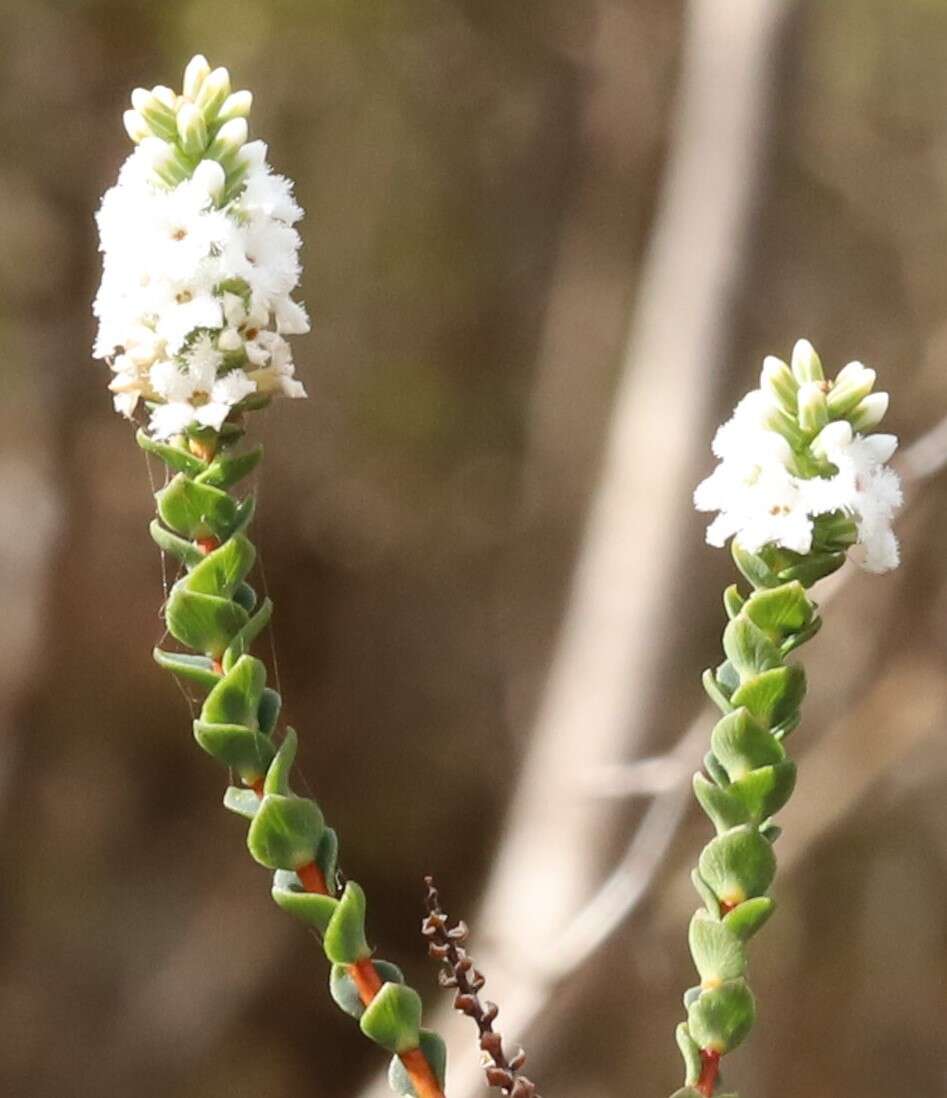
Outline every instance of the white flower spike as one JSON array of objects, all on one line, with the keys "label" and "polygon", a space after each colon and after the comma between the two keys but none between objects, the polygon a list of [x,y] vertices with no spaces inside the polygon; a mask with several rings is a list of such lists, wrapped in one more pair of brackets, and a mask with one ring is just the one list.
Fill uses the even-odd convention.
[{"label": "white flower spike", "polygon": [[105,195],[97,216],[104,273],[93,309],[100,323],[93,355],[110,362],[115,410],[131,418],[143,402],[150,412],[149,431],[159,440],[208,429],[219,431],[229,419],[268,402],[272,396],[305,397],[305,389],[296,377],[287,335],[309,331],[307,312],[291,296],[298,284],[300,238],[294,226],[304,213],[294,200],[291,181],[271,172],[263,142],[248,142],[247,120],[253,98],[248,91],[232,92],[229,73],[197,55],[185,69],[183,95],[161,86],[132,93],[133,109],[125,113],[125,127],[137,147],[120,170],[118,182]]},{"label": "white flower spike", "polygon": [[886,464],[898,447],[893,435],[861,433],[877,426],[887,410],[888,394],[871,392],[876,374],[857,362],[847,364],[833,382],[824,378],[821,361],[809,341],[799,340],[792,353],[791,366],[770,355],[764,361],[759,388],[746,396],[714,437],[713,452],[721,460],[714,472],[699,485],[693,498],[698,511],[719,512],[707,530],[708,543],[722,547],[731,536],[750,554],[769,547],[801,554],[847,550],[868,571],[884,573],[899,563],[898,544],[890,525],[902,498],[898,477]]}]

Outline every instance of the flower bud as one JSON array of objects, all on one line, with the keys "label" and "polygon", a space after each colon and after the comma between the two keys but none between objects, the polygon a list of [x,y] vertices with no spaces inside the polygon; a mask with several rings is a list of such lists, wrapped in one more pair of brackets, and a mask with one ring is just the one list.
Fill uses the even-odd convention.
[{"label": "flower bud", "polygon": [[806,441],[806,436],[800,428],[794,417],[789,415],[780,407],[773,405],[763,411],[761,419],[764,427],[782,436],[791,448],[795,449],[804,445]]},{"label": "flower bud", "polygon": [[801,428],[808,434],[817,434],[827,423],[829,418],[827,401],[823,382],[811,381],[802,384],[799,389],[798,396],[798,421]]},{"label": "flower bud", "polygon": [[195,100],[204,81],[211,71],[208,61],[203,55],[199,54],[194,56],[185,68],[183,82],[183,95],[191,100]]},{"label": "flower bud", "polygon": [[851,362],[840,371],[828,395],[828,404],[831,415],[835,418],[845,417],[872,391],[876,377],[875,371],[866,368],[859,362]]},{"label": "flower bud", "polygon": [[794,346],[791,359],[792,372],[799,383],[809,381],[823,381],[824,377],[821,361],[812,344],[807,339],[799,339]]},{"label": "flower bud", "polygon": [[157,85],[152,90],[152,95],[172,112],[176,109],[177,101],[177,97],[173,89],[162,85]]},{"label": "flower bud", "polygon": [[181,146],[188,155],[195,156],[201,154],[208,144],[208,130],[203,115],[194,104],[185,101],[181,106],[177,114],[176,124]]},{"label": "flower bud", "polygon": [[798,385],[786,363],[774,356],[770,355],[764,358],[760,382],[761,388],[788,413],[795,414],[797,407],[797,391]]},{"label": "flower bud", "polygon": [[245,144],[239,152],[237,158],[237,165],[246,170],[257,169],[264,165],[268,150],[267,144],[259,139]]},{"label": "flower bud", "polygon": [[824,427],[810,445],[811,452],[819,459],[830,460],[832,452],[843,449],[851,443],[853,435],[852,426],[846,421],[842,420],[829,423]]},{"label": "flower bud", "polygon": [[865,397],[854,409],[848,417],[853,429],[858,432],[863,433],[872,429],[879,424],[887,412],[889,401],[889,394],[885,392],[877,392]]},{"label": "flower bud", "polygon": [[159,181],[170,187],[174,187],[185,179],[189,173],[187,167],[180,161],[176,147],[157,137],[149,137],[140,142],[139,147],[144,150],[151,170]]},{"label": "flower bud", "polygon": [[226,176],[224,170],[218,162],[205,159],[200,162],[194,171],[192,178],[193,182],[202,188],[213,200],[218,204],[224,192],[226,182]]},{"label": "flower bud", "polygon": [[177,136],[174,113],[150,91],[143,88],[137,88],[132,92],[131,99],[132,105],[135,110],[145,121],[155,135],[166,140],[175,140]]},{"label": "flower bud", "polygon": [[215,120],[222,105],[231,93],[231,87],[229,73],[226,68],[220,67],[209,73],[203,81],[194,101],[196,105],[202,112],[208,125]]},{"label": "flower bud", "polygon": [[243,118],[236,118],[227,122],[221,127],[207,151],[207,158],[219,161],[226,170],[235,165],[239,151],[247,141],[248,131],[247,121]]},{"label": "flower bud", "polygon": [[221,106],[217,116],[217,121],[224,122],[240,117],[245,118],[249,116],[252,106],[253,97],[250,91],[242,90],[228,96]]},{"label": "flower bud", "polygon": [[136,145],[152,135],[152,131],[143,118],[137,111],[131,109],[124,111],[123,118],[124,126],[129,137]]}]

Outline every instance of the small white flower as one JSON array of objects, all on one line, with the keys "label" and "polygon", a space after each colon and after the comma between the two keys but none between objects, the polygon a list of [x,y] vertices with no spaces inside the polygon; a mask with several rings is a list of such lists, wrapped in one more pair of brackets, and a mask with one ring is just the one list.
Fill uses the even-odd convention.
[{"label": "small white flower", "polygon": [[[99,323],[93,354],[112,363],[114,403],[121,413],[131,417],[143,397],[154,404],[150,429],[164,439],[196,425],[220,428],[234,406],[256,391],[299,397],[306,392],[294,376],[291,352],[284,336],[309,331],[307,311],[291,297],[299,281],[299,235],[292,226],[303,216],[289,180],[271,171],[264,142],[246,142],[246,119],[252,100],[249,92],[231,93],[226,69],[211,70],[200,56],[188,66],[183,97],[164,87],[137,93],[132,130],[137,146],[121,168],[116,185],[107,191],[97,214],[104,273],[93,308]],[[189,156],[204,155],[188,178]],[[212,140],[203,131],[217,120],[218,129]]]},{"label": "small white flower", "polygon": [[[801,340],[793,354],[793,378],[783,363],[768,357],[760,380],[765,389],[752,391],[738,405],[731,419],[716,431],[712,451],[720,459],[715,471],[696,488],[694,501],[698,511],[719,512],[707,530],[708,543],[721,547],[732,536],[750,553],[771,544],[804,555],[812,549],[815,518],[840,511],[855,523],[858,541],[851,555],[868,571],[887,571],[898,563],[898,545],[890,526],[902,496],[897,475],[885,465],[896,451],[897,439],[890,434],[864,435],[857,433],[863,422],[877,423],[888,401],[885,394],[867,395],[875,374],[858,363],[849,364],[836,380],[841,392],[833,399],[833,385],[820,379],[821,365],[811,345]],[[846,417],[833,419],[812,437],[827,414]],[[796,408],[797,420],[789,419],[788,409]],[[860,411],[868,403],[869,413]]]}]

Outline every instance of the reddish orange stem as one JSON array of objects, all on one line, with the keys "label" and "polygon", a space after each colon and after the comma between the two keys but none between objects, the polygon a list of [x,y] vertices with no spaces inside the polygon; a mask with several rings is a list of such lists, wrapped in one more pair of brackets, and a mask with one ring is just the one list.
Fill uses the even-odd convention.
[{"label": "reddish orange stem", "polygon": [[382,988],[382,981],[375,968],[371,957],[359,961],[349,967],[348,973],[355,984],[364,1005],[368,1005]]},{"label": "reddish orange stem", "polygon": [[264,777],[259,777],[250,783],[250,787],[261,799],[264,795]]},{"label": "reddish orange stem", "polygon": [[412,1083],[418,1098],[444,1098],[443,1092],[426,1058],[420,1048],[400,1054],[400,1059]]},{"label": "reddish orange stem", "polygon": [[202,553],[206,555],[213,551],[220,546],[220,542],[215,536],[211,536],[204,538],[195,538],[196,544]]},{"label": "reddish orange stem", "polygon": [[718,1077],[720,1060],[720,1053],[702,1049],[700,1053],[702,1068],[701,1073],[695,1088],[706,1098],[712,1098]]},{"label": "reddish orange stem", "polygon": [[320,867],[314,861],[297,869],[296,873],[306,892],[326,895],[330,894],[324,875]]},{"label": "reddish orange stem", "polygon": [[[430,1065],[419,1047],[399,1055],[401,1060],[419,1098],[444,1098],[443,1092]],[[355,984],[363,1004],[369,1005],[384,985],[370,957],[359,961],[348,967],[348,973]],[[318,865],[314,861],[297,869],[296,874],[306,892],[330,895],[324,875]]]}]

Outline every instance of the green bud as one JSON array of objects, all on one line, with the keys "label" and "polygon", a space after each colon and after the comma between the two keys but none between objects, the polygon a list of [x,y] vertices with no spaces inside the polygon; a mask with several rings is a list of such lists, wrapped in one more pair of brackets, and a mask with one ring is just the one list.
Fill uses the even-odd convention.
[{"label": "green bud", "polygon": [[123,117],[123,121],[127,134],[136,145],[152,135],[152,132],[145,120],[137,111],[130,109],[124,112]]},{"label": "green bud", "polygon": [[794,415],[797,407],[797,394],[798,384],[787,364],[775,356],[765,356],[763,364],[760,381],[761,388],[766,392],[790,415]]},{"label": "green bud", "polygon": [[805,382],[800,386],[798,396],[798,422],[803,431],[811,435],[818,433],[828,422],[829,418],[828,404],[824,388],[825,382]]},{"label": "green bud", "polygon": [[248,126],[245,118],[235,118],[225,123],[217,133],[206,153],[207,158],[220,162],[228,172],[235,164],[240,150],[246,142],[248,137]]},{"label": "green bud", "polygon": [[832,418],[844,418],[872,391],[876,378],[875,371],[865,368],[861,362],[851,362],[841,369],[832,386],[827,397],[829,411]]},{"label": "green bud", "polygon": [[247,118],[251,111],[253,99],[252,93],[248,90],[242,90],[230,94],[220,107],[217,117],[218,122],[225,122],[237,118]]},{"label": "green bud", "polygon": [[208,142],[208,133],[203,114],[191,102],[184,102],[177,113],[176,122],[176,127],[182,148],[190,156],[198,156],[204,151]]},{"label": "green bud", "polygon": [[155,135],[166,140],[174,140],[177,135],[174,112],[151,91],[138,87],[132,92],[131,99],[133,108],[144,120]]},{"label": "green bud", "polygon": [[221,107],[231,93],[231,86],[229,73],[226,68],[221,67],[212,71],[204,78],[194,99],[194,103],[203,114],[206,122],[210,125],[214,122]]},{"label": "green bud", "polygon": [[794,346],[791,359],[791,367],[793,375],[800,384],[811,381],[825,381],[824,374],[820,358],[811,343],[805,339],[799,339]]},{"label": "green bud", "polygon": [[203,55],[199,54],[194,56],[185,68],[183,82],[183,95],[189,99],[195,100],[204,81],[211,71],[207,60]]},{"label": "green bud", "polygon": [[195,168],[192,178],[195,183],[202,187],[215,202],[219,204],[223,196],[226,185],[226,175],[222,167],[217,161],[204,159]]},{"label": "green bud", "polygon": [[876,427],[882,420],[887,412],[889,401],[889,394],[885,392],[878,392],[870,395],[861,400],[848,417],[852,427],[857,432],[865,433]]}]

